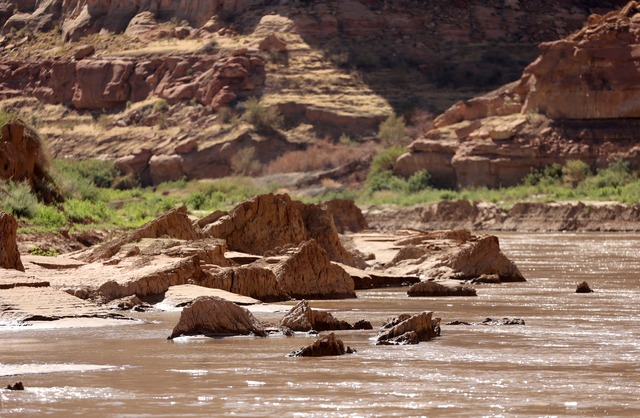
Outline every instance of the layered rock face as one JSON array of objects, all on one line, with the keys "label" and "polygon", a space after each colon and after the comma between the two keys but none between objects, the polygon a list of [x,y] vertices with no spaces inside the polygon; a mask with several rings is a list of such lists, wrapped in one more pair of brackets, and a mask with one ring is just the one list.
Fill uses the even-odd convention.
[{"label": "layered rock face", "polygon": [[640,148],[636,140],[639,127],[640,108],[636,99],[640,82],[640,72],[637,67],[636,47],[640,40],[640,5],[634,0],[618,11],[601,16],[593,15],[584,28],[565,39],[540,45],[541,56],[526,68],[520,80],[481,97],[458,103],[436,119],[435,128],[410,146],[410,151],[396,162],[396,173],[406,176],[421,169],[430,171],[437,182],[444,186],[471,187],[487,187],[509,186],[519,183],[531,170],[573,159],[585,161],[593,168],[606,166],[617,159],[629,160],[633,169],[640,167]]},{"label": "layered rock face", "polygon": [[73,105],[77,109],[95,110],[123,108],[127,102],[139,102],[152,95],[165,99],[170,103],[194,99],[204,105],[217,109],[235,100],[237,93],[251,91],[264,83],[264,62],[256,56],[242,51],[234,56],[218,57],[206,55],[180,56],[169,56],[153,58],[139,57],[112,59],[86,58],[80,61],[60,59],[43,62],[5,61],[0,64],[0,96],[9,97],[32,95],[45,103]]},{"label": "layered rock face", "polygon": [[48,165],[47,158],[41,141],[37,134],[30,129],[20,120],[13,120],[0,127],[0,180],[28,183],[34,192],[46,202],[60,201],[62,199],[47,171]]}]

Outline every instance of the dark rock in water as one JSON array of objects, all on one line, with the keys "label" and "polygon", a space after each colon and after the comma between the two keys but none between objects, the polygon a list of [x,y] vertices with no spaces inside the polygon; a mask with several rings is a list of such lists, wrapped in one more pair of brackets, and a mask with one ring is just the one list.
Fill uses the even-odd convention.
[{"label": "dark rock in water", "polygon": [[473,324],[468,322],[456,320],[445,324],[446,325],[473,325]]},{"label": "dark rock in water", "polygon": [[23,384],[22,382],[18,382],[13,385],[11,385],[9,384],[6,389],[15,391],[19,390],[23,390],[25,389]]},{"label": "dark rock in water", "polygon": [[477,296],[476,290],[474,288],[467,286],[447,286],[431,281],[423,281],[410,287],[407,292],[408,296],[413,297],[437,297],[460,296]]},{"label": "dark rock in water", "polygon": [[365,320],[360,320],[353,324],[353,329],[356,330],[369,330],[373,329],[373,327],[371,323],[369,321]]},{"label": "dark rock in water", "polygon": [[471,283],[476,284],[501,284],[502,282],[499,275],[495,274],[483,274],[478,277],[471,280]]},{"label": "dark rock in water", "polygon": [[[432,319],[433,312],[423,312],[413,316],[403,315],[389,322],[396,324],[389,328],[377,336],[376,345],[416,344],[421,341],[427,341],[439,335],[440,333],[440,318]],[[399,321],[403,317],[407,319]]]},{"label": "dark rock in water", "polygon": [[387,329],[391,328],[408,319],[412,316],[408,314],[402,314],[397,317],[393,318],[386,319],[388,320],[382,325],[382,329]]},{"label": "dark rock in water", "polygon": [[507,325],[525,325],[525,321],[519,318],[507,318],[497,319],[495,320],[491,318],[487,318],[480,323],[477,324],[484,325],[498,326]]},{"label": "dark rock in water", "polygon": [[464,321],[455,320],[445,324],[446,325],[488,325],[492,326],[513,325],[525,325],[525,321],[519,318],[507,318],[497,319],[487,318],[481,322],[472,322],[472,323]]},{"label": "dark rock in water", "polygon": [[409,331],[399,336],[386,340],[380,341],[375,344],[379,345],[412,345],[419,344],[420,338],[415,331]]},{"label": "dark rock in water", "polygon": [[586,281],[582,281],[584,282],[578,284],[575,293],[592,293],[593,291],[590,287],[588,283]]},{"label": "dark rock in water", "polygon": [[312,310],[306,300],[302,300],[287,313],[279,325],[287,327],[295,331],[309,331],[313,329],[318,331],[341,330],[349,330],[353,328],[350,324],[344,321],[336,319],[332,314],[328,312]]},{"label": "dark rock in water", "polygon": [[336,338],[335,333],[331,333],[318,339],[313,344],[290,353],[286,356],[291,357],[311,357],[334,356],[355,353],[356,351],[347,346],[346,350],[342,340]]}]

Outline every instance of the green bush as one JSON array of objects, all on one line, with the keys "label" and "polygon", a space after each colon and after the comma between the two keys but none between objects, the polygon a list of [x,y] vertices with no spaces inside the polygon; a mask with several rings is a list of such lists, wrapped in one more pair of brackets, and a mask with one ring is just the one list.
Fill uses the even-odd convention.
[{"label": "green bush", "polygon": [[153,113],[165,113],[169,110],[169,106],[167,101],[164,99],[159,99],[155,101],[155,102],[152,109]]},{"label": "green bush", "polygon": [[20,183],[8,182],[0,185],[0,209],[18,218],[22,218],[31,219],[37,214],[39,206],[38,200],[31,190],[30,186],[26,182]]},{"label": "green bush", "polygon": [[245,110],[242,117],[244,120],[252,125],[258,130],[262,130],[270,128],[273,129],[277,129],[283,126],[284,120],[275,107],[266,107],[256,98],[251,98],[244,103]]},{"label": "green bush", "polygon": [[196,192],[191,194],[184,200],[184,204],[191,210],[198,210],[203,209],[208,199],[208,195],[203,192]]},{"label": "green bush", "polygon": [[33,219],[35,225],[42,227],[46,229],[58,229],[63,227],[67,224],[67,220],[64,214],[58,210],[55,206],[49,206],[41,205],[38,209],[37,213]]},{"label": "green bush", "polygon": [[73,199],[67,199],[63,204],[64,210],[69,220],[73,222],[86,224],[91,223],[104,223],[113,221],[115,217],[113,209],[109,208],[104,202]]},{"label": "green bush", "polygon": [[406,145],[409,139],[406,128],[404,117],[392,114],[387,117],[387,119],[379,125],[378,137],[381,143],[386,146]]},{"label": "green bush", "polygon": [[524,185],[534,186],[537,185],[549,185],[558,184],[562,177],[562,166],[556,163],[537,170],[532,169],[530,173],[526,176],[523,182]]},{"label": "green bush", "polygon": [[618,160],[609,165],[607,168],[598,170],[596,175],[590,178],[585,186],[588,188],[616,188],[621,187],[635,180],[636,175],[631,172],[629,162]]},{"label": "green bush", "polygon": [[585,180],[591,173],[589,166],[584,162],[580,160],[568,160],[562,168],[562,175],[563,181],[576,185],[581,182]]},{"label": "green bush", "polygon": [[11,121],[15,120],[19,118],[18,114],[14,112],[11,112],[0,109],[0,127],[4,126],[7,123]]},{"label": "green bush", "polygon": [[33,247],[28,250],[30,254],[34,255],[43,256],[57,257],[59,254],[55,249],[46,248],[42,248],[38,246],[34,247]]},{"label": "green bush", "polygon": [[373,159],[371,165],[370,173],[379,173],[385,171],[389,171],[393,170],[396,161],[400,156],[406,152],[404,147],[397,145],[388,148],[378,153]]},{"label": "green bush", "polygon": [[400,192],[406,190],[407,184],[405,180],[396,176],[390,171],[381,171],[383,172],[373,173],[368,176],[365,183],[365,189],[368,194],[372,194],[379,191],[384,191],[386,190]]},{"label": "green bush", "polygon": [[407,181],[407,191],[410,193],[416,193],[431,187],[431,176],[429,172],[425,170],[420,170],[411,175]]}]

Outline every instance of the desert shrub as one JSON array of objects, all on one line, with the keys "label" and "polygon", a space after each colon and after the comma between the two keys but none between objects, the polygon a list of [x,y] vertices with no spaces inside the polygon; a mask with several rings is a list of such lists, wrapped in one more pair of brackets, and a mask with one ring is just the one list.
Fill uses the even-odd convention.
[{"label": "desert shrub", "polygon": [[523,179],[523,184],[531,186],[540,185],[551,185],[559,183],[562,177],[562,168],[559,164],[555,163],[538,170],[532,169],[530,173]]},{"label": "desert shrub", "polygon": [[55,206],[50,206],[40,205],[33,219],[34,225],[47,229],[58,229],[64,227],[67,223],[67,219],[64,214],[58,210]]},{"label": "desert shrub", "polygon": [[25,182],[18,183],[10,182],[0,184],[0,210],[19,218],[25,218],[30,219],[34,217],[37,213],[39,205],[37,198],[32,192],[30,186]]},{"label": "desert shrub", "polygon": [[365,189],[366,193],[370,194],[381,191],[387,191],[385,190],[400,192],[405,190],[407,186],[405,180],[396,176],[390,171],[380,171],[382,172],[371,173],[367,178],[365,182]]},{"label": "desert shrub", "polygon": [[68,199],[63,203],[63,207],[68,219],[73,222],[80,223],[89,223],[108,222],[112,221],[115,215],[113,209],[109,208],[103,201],[94,201],[74,199]]},{"label": "desert shrub", "polygon": [[585,186],[588,188],[614,188],[621,187],[635,180],[636,176],[631,172],[629,163],[622,160],[618,160],[611,163],[607,168],[598,170],[596,175],[592,177],[585,182]]},{"label": "desert shrub", "polygon": [[165,113],[169,110],[169,106],[166,100],[164,99],[159,99],[155,101],[155,102],[152,109],[153,113]]},{"label": "desert shrub", "polygon": [[244,120],[252,125],[258,130],[262,130],[270,128],[273,129],[278,129],[284,124],[284,120],[275,107],[266,107],[258,98],[251,98],[244,103],[245,110],[242,117]]},{"label": "desert shrub", "polygon": [[340,143],[336,144],[324,140],[314,143],[303,150],[291,151],[277,158],[268,165],[266,172],[270,174],[300,172],[308,172],[335,168],[343,165],[355,160],[371,158],[374,152],[374,148],[372,144],[361,144],[357,147],[352,145]]},{"label": "desert shrub", "polygon": [[407,179],[406,185],[408,193],[416,193],[431,187],[431,176],[429,172],[425,170],[421,170],[414,173]]},{"label": "desert shrub", "polygon": [[562,175],[563,181],[576,185],[586,179],[591,173],[589,166],[584,162],[580,160],[568,160],[562,168]]},{"label": "desert shrub", "polygon": [[253,175],[257,173],[261,170],[262,166],[259,160],[257,160],[255,153],[255,148],[251,147],[247,147],[242,149],[236,154],[231,158],[230,162],[233,173],[241,175]]},{"label": "desert shrub", "polygon": [[30,254],[40,256],[45,256],[56,257],[60,254],[54,249],[48,248],[43,248],[39,246],[34,246],[36,247],[33,247],[28,250]]},{"label": "desert shrub", "polygon": [[189,209],[194,210],[198,210],[203,209],[208,199],[207,193],[201,192],[196,192],[189,195],[183,202]]},{"label": "desert shrub", "polygon": [[0,109],[0,127],[11,121],[18,119],[19,117],[17,113],[3,110],[4,109]]},{"label": "desert shrub", "polygon": [[372,160],[370,172],[372,173],[376,173],[393,170],[396,161],[400,156],[406,152],[405,148],[399,145],[395,145],[388,148],[384,150],[379,152]]},{"label": "desert shrub", "polygon": [[404,117],[392,114],[387,117],[387,119],[379,125],[378,137],[381,143],[386,146],[406,145],[408,141],[408,137]]}]

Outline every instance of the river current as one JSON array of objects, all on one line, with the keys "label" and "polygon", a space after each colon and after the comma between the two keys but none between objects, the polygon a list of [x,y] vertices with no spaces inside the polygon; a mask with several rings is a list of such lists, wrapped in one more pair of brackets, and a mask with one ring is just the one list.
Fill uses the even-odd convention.
[{"label": "river current", "polygon": [[[313,358],[287,358],[284,354],[311,343],[315,337],[237,337],[216,339],[194,338],[166,341],[180,314],[174,311],[136,314],[147,320],[146,324],[68,329],[0,328],[0,385],[23,381],[26,391],[0,390],[0,416],[165,417],[244,416],[436,416],[441,417],[516,416],[640,416],[640,286],[640,234],[520,234],[499,234],[502,251],[518,265],[528,282],[478,286],[478,298],[408,298],[403,288],[359,292],[357,300],[311,301],[312,307],[336,310],[335,316],[352,322],[368,318],[376,327],[393,315],[431,310],[445,323],[456,320],[472,322],[507,317],[524,319],[526,326],[443,325],[441,337],[415,346],[373,346],[374,331],[341,331],[336,334],[358,353],[339,357]],[[586,280],[596,293],[574,294],[577,283]],[[257,315],[275,322],[283,313]]]}]

